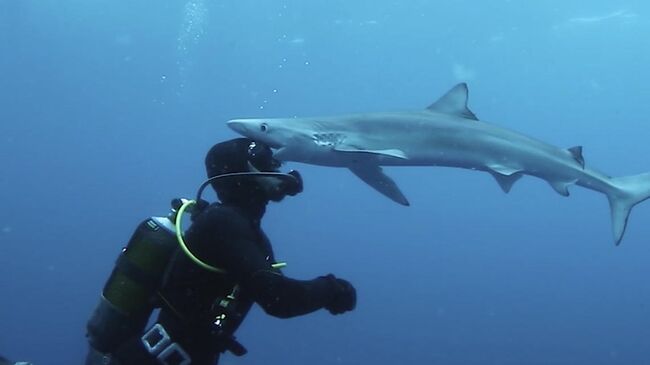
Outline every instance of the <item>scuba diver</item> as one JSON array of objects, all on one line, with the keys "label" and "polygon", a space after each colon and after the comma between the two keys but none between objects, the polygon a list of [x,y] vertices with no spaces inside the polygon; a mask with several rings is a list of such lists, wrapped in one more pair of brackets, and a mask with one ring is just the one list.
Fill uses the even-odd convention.
[{"label": "scuba diver", "polygon": [[[271,244],[261,228],[261,220],[270,201],[278,202],[303,190],[301,175],[295,170],[285,174],[279,172],[280,163],[273,158],[272,150],[265,145],[243,137],[215,144],[207,154],[205,161],[208,179],[200,188],[195,200],[175,200],[169,217],[152,217],[141,223],[120,255],[100,297],[100,301],[86,327],[90,350],[85,365],[177,364],[214,365],[225,350],[242,357],[247,351],[233,335],[255,302],[268,314],[280,318],[293,317],[324,309],[335,315],[353,310],[356,305],[356,290],[349,282],[330,274],[310,280],[298,280],[284,276],[281,270],[283,264],[276,262]],[[200,198],[206,185],[212,185],[220,202],[210,204]],[[190,213],[192,222],[183,234],[181,219],[186,211]],[[156,308],[160,309],[155,324],[146,328],[151,312]]]}]

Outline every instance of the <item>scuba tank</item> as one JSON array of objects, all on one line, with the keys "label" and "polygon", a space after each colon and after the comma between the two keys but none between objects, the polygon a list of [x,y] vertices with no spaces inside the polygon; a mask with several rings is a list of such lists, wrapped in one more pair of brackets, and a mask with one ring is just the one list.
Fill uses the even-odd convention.
[{"label": "scuba tank", "polygon": [[91,345],[94,349],[104,353],[113,352],[125,339],[141,335],[153,310],[158,306],[158,292],[168,263],[179,247],[176,234],[175,222],[178,207],[184,202],[180,199],[173,199],[172,210],[167,217],[150,217],[139,224],[118,257],[114,268],[104,287],[97,306],[87,324],[87,335]]}]

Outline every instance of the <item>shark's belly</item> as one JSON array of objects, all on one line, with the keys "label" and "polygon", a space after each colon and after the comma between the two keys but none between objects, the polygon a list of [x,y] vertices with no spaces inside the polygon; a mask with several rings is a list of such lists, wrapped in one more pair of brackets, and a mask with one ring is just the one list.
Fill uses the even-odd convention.
[{"label": "shark's belly", "polygon": [[496,138],[486,133],[469,138],[439,138],[420,145],[428,148],[413,148],[414,144],[404,146],[403,150],[408,159],[403,159],[387,156],[376,156],[377,164],[391,166],[441,166],[490,171],[494,170],[515,171],[545,179],[563,179],[590,178],[589,174],[584,175],[582,167],[567,151],[549,145],[536,143],[525,139],[505,139],[500,137]]}]

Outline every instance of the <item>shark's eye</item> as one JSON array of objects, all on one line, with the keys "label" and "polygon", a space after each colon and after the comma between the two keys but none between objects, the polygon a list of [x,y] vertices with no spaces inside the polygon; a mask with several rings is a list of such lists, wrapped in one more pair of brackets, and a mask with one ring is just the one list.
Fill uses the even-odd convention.
[{"label": "shark's eye", "polygon": [[266,123],[262,123],[260,126],[261,133],[262,132],[267,132],[268,130],[268,125]]}]

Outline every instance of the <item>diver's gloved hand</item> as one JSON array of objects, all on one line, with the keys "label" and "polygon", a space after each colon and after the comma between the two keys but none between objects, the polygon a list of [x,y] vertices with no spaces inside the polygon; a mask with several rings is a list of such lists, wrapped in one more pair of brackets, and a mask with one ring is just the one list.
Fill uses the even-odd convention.
[{"label": "diver's gloved hand", "polygon": [[299,172],[295,170],[291,170],[288,174],[294,177],[294,180],[290,182],[287,182],[285,188],[286,194],[290,196],[294,196],[303,191],[303,181],[301,176]]},{"label": "diver's gloved hand", "polygon": [[330,274],[324,277],[329,280],[332,288],[332,298],[329,303],[324,306],[331,314],[335,315],[350,311],[354,309],[356,305],[356,290],[351,283],[345,280],[337,278],[334,275]]}]

